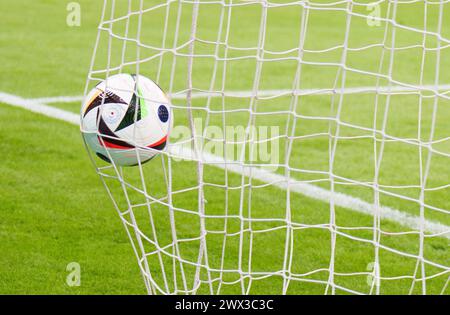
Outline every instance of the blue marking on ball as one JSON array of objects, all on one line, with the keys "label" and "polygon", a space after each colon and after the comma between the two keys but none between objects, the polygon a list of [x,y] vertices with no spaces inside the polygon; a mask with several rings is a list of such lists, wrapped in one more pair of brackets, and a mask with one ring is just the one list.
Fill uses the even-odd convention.
[{"label": "blue marking on ball", "polygon": [[163,105],[160,105],[158,109],[158,116],[161,121],[165,123],[166,122],[168,121],[169,117],[169,113],[167,107]]}]

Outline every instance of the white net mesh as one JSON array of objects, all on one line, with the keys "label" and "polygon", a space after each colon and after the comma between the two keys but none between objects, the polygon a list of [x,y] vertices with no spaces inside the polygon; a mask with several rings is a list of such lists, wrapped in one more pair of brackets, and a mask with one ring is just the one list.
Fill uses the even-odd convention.
[{"label": "white net mesh", "polygon": [[156,81],[170,96],[175,119],[170,146],[146,165],[123,168],[93,159],[132,242],[148,292],[154,294],[213,293],[261,294],[445,294],[449,293],[450,122],[450,1],[303,1],[227,0],[105,1],[86,89],[111,75],[124,72],[142,74]]}]

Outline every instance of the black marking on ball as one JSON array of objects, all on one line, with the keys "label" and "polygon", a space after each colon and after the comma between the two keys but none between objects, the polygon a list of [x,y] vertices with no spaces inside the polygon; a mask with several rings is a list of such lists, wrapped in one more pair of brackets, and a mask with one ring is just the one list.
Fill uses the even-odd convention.
[{"label": "black marking on ball", "polygon": [[[142,159],[140,164],[142,165],[148,162],[153,159],[156,155],[153,156],[148,159],[144,161],[143,162]],[[139,165],[139,162],[134,164],[128,165],[124,165],[127,166],[135,166]]]},{"label": "black marking on ball", "polygon": [[169,117],[169,113],[167,107],[163,105],[160,105],[158,109],[158,115],[160,120],[165,123],[166,122],[167,122]]},{"label": "black marking on ball", "polygon": [[[131,100],[126,112],[122,120],[118,126],[115,131],[118,131],[123,129],[131,125],[135,122],[135,118],[137,123],[137,121],[141,120],[141,108],[139,104],[139,100],[138,96],[134,93]],[[136,113],[137,110],[137,115]]]},{"label": "black marking on ball", "polygon": [[167,141],[165,141],[153,147],[151,147],[152,149],[159,150],[163,150],[165,148]]},{"label": "black marking on ball", "polygon": [[96,155],[103,160],[109,163],[111,163],[111,160],[109,158],[102,154],[98,152],[96,152]]},{"label": "black marking on ball", "polygon": [[103,141],[107,142],[127,148],[134,148],[134,146],[124,141],[117,139],[119,138],[108,126],[105,122],[102,117],[99,117],[99,112],[97,112],[98,126],[98,130],[100,134],[99,137],[103,139]]},{"label": "black marking on ball", "polygon": [[122,98],[111,91],[107,91],[106,94],[103,90],[87,107],[83,116],[84,117],[93,109],[103,104],[114,103],[127,104]]}]

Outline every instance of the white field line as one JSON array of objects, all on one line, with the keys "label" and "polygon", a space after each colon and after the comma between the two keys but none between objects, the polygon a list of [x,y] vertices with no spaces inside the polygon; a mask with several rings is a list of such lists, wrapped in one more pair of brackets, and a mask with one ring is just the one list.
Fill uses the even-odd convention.
[{"label": "white field line", "polygon": [[[227,168],[231,172],[245,176],[249,176],[262,182],[271,184],[281,189],[286,190],[289,185],[290,190],[308,197],[314,199],[328,203],[333,200],[336,206],[346,208],[361,213],[373,216],[375,208],[373,204],[369,203],[358,198],[347,195],[342,193],[334,192],[306,183],[301,182],[291,178],[288,183],[286,177],[269,171],[258,168],[243,167],[235,162],[225,162],[223,158],[206,153],[202,153],[202,158],[203,162],[213,165],[223,169]],[[30,99],[26,99],[13,95],[0,92],[0,103],[4,103],[13,106],[25,109],[74,124],[79,125],[79,115],[50,106]],[[382,219],[386,219],[411,228],[416,231],[420,230],[421,222],[420,217],[403,212],[399,210],[384,206],[381,206],[379,210]],[[445,237],[450,239],[450,227],[435,221],[424,220],[423,224],[425,231],[434,234],[440,234]],[[191,149],[181,146],[170,146],[169,153],[178,158],[187,159],[191,159],[194,155]]]},{"label": "white field line", "polygon": [[78,115],[73,113],[31,100],[22,98],[18,96],[0,92],[0,103],[4,103],[9,105],[26,109],[30,111],[38,113],[54,118],[78,125],[80,120]]},{"label": "white field line", "polygon": [[[257,95],[261,98],[267,97],[266,98],[279,96],[298,95],[320,95],[343,94],[374,93],[374,92],[385,93],[404,93],[421,91],[437,93],[440,91],[450,90],[450,85],[440,85],[436,86],[432,85],[424,85],[415,87],[395,86],[390,87],[386,86],[374,87],[359,87],[339,89],[310,89],[290,90],[286,89],[274,90],[260,90]],[[83,100],[83,96],[58,96],[56,97],[51,97],[30,99],[31,101],[39,103],[62,103],[79,102]],[[252,97],[252,91],[224,91],[224,95],[228,97],[245,98]],[[222,94],[218,92],[192,92],[192,98],[220,97]],[[186,92],[176,92],[168,96],[172,99],[186,99]]]}]

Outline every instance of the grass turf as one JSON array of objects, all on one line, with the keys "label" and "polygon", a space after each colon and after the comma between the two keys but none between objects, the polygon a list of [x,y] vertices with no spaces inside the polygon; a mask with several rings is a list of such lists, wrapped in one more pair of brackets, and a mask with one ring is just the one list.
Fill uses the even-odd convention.
[{"label": "grass turf", "polygon": [[[4,254],[1,267],[0,293],[143,293],[144,289],[131,249],[113,207],[105,202],[107,197],[83,150],[77,128],[2,105],[0,109],[1,129],[7,163],[1,166],[2,182],[8,183],[1,189],[2,211],[1,233],[8,241],[1,245]],[[23,12],[24,2],[16,1],[1,13],[1,23],[8,25],[12,32],[0,34],[0,44],[11,48],[0,51],[0,57],[8,61],[0,75],[0,90],[28,97],[81,95],[102,4],[81,1],[82,27],[68,28],[65,23],[65,3],[58,1],[37,1],[26,5],[29,11]],[[305,279],[327,280],[330,255],[330,232],[325,229],[304,229],[294,231],[292,274],[318,271]],[[242,235],[242,270],[248,269],[248,251],[252,240],[252,271],[282,270],[286,232],[282,223],[252,223],[252,230],[279,228],[270,232]],[[338,140],[334,173],[354,180],[369,181],[373,179],[373,139]],[[380,180],[385,185],[419,184],[418,147],[394,144],[386,145]],[[267,19],[268,31],[265,49],[282,50],[298,47],[300,9],[271,8]],[[345,33],[346,14],[311,11],[305,49],[321,49],[341,44]],[[387,133],[404,138],[418,137],[418,96],[392,96]],[[375,252],[372,245],[338,236],[336,242],[336,273],[366,272]],[[239,46],[256,47],[261,7],[254,5],[234,8],[229,44]],[[296,141],[290,165],[305,170],[328,171],[328,137]],[[251,216],[285,218],[286,193],[271,187],[252,189]],[[372,129],[374,121],[374,95],[344,96],[341,120]],[[323,224],[329,222],[329,205],[292,194],[293,220],[306,224]],[[265,62],[259,89],[291,88],[296,65],[292,59],[275,63]],[[395,52],[394,79],[418,85],[421,49],[411,49]],[[251,90],[256,60],[237,59],[228,64],[226,90]],[[335,65],[321,67],[307,63],[302,70],[301,88],[330,88],[340,68]],[[231,189],[227,197],[221,188],[205,187],[206,214],[223,214],[225,198],[229,201],[229,214],[239,214],[240,191]],[[165,90],[183,90],[186,82],[186,50],[179,49],[172,88],[170,82],[172,58],[169,53],[164,56],[160,81]],[[380,250],[382,277],[413,275],[416,261]],[[348,47],[382,42],[383,28],[366,28],[363,19],[353,18]],[[219,6],[201,6],[198,37],[215,42],[219,20]],[[300,97],[299,115],[315,116],[334,115],[330,96]],[[346,65],[368,71],[377,71],[381,53],[380,47],[361,51],[349,52]],[[163,9],[145,15],[141,37],[146,44],[157,46],[161,43]],[[196,186],[195,164],[183,162],[173,164],[174,189]],[[209,57],[194,60],[194,88],[209,89],[214,61]],[[424,250],[427,259],[448,265],[448,239],[426,239]],[[414,254],[418,253],[418,237],[413,235],[382,236],[381,244]],[[178,237],[199,236],[198,215],[176,212]],[[348,227],[372,227],[372,218],[343,209],[337,209],[337,225]],[[405,25],[422,28],[422,11],[419,5],[400,5],[397,18]],[[166,207],[153,205],[160,244],[170,244],[171,238]],[[449,183],[448,159],[434,157],[429,182],[431,186]],[[154,196],[164,196],[163,174],[158,159],[144,168],[153,178],[148,184]],[[368,293],[367,274],[335,277],[336,285]],[[295,135],[328,132],[329,124],[313,119],[299,119]],[[282,281],[279,275],[252,282],[252,293],[281,292]],[[72,289],[65,285],[65,264],[78,260],[82,269],[82,285]],[[223,236],[211,233],[208,237],[209,265],[219,269]],[[227,238],[226,268],[236,269],[241,234]],[[441,99],[438,104],[439,117],[435,137],[449,135],[448,102]],[[304,61],[339,63],[343,50],[337,48],[327,53],[305,53]],[[382,282],[381,293],[408,293],[411,278]],[[266,112],[289,108],[290,98],[279,98],[275,101],[259,101],[255,112]],[[323,293],[325,285],[292,281],[288,293]],[[419,207],[413,202],[382,196],[382,203],[417,215]],[[197,197],[195,191],[174,195],[174,206],[195,210]],[[448,209],[448,188],[426,193],[429,204]],[[192,5],[183,4],[179,44],[188,39]],[[425,98],[421,118],[423,140],[429,135],[433,102]],[[375,85],[374,77],[348,72],[345,87]],[[337,190],[372,201],[373,190],[338,184]],[[256,124],[286,127],[286,114],[269,116],[257,115]],[[427,54],[423,83],[433,83],[436,54],[430,50]],[[109,38],[103,32],[94,69],[104,69]],[[406,45],[422,41],[420,34],[398,30],[395,45]],[[204,179],[208,183],[224,184],[224,172],[206,165]],[[111,67],[121,66],[122,40],[112,40]],[[194,261],[197,255],[198,241],[180,244],[183,257]],[[159,58],[140,65],[141,72],[155,79]],[[439,293],[446,279],[446,275],[427,281],[428,293]],[[249,226],[238,219],[229,219],[227,233],[235,233]],[[302,180],[324,180],[323,174],[299,172],[292,176]],[[187,125],[186,112],[180,100],[175,125]],[[246,124],[248,114],[227,114],[227,120],[237,124]],[[426,210],[426,217],[448,224],[448,215]],[[210,219],[205,222],[209,230],[223,229],[224,219]],[[225,109],[248,108],[248,103],[230,98]],[[215,45],[197,43],[196,53],[213,54]],[[428,28],[436,29],[436,5],[428,10]],[[406,231],[400,224],[382,221],[382,230]],[[222,286],[223,293],[240,293],[240,282]],[[150,257],[158,284],[163,284],[159,262]],[[395,192],[418,199],[418,188],[404,188]],[[368,135],[354,128],[342,128],[340,136]],[[256,54],[256,49],[243,52],[230,49],[228,57],[239,57]],[[440,68],[445,69],[449,67],[448,49],[442,49]],[[136,48],[128,44],[125,62],[136,60]],[[371,240],[371,230],[352,231],[346,233]],[[379,129],[386,99],[382,98],[375,126]],[[230,174],[228,185],[233,188],[241,185],[241,178]],[[137,209],[138,222],[147,222],[149,218],[145,209]],[[176,8],[174,4],[167,33],[173,34]],[[138,21],[133,16],[129,36],[134,38]],[[172,259],[164,258],[166,274],[170,277]],[[123,35],[124,24],[116,21],[113,31]],[[128,170],[128,179],[138,184],[136,170]],[[79,104],[54,104],[76,112]],[[237,282],[236,273],[222,275],[227,282]],[[141,49],[141,58],[155,54],[153,49]],[[221,115],[212,115],[211,124],[221,124]],[[448,141],[438,145],[441,151],[450,152]],[[441,70],[441,82],[449,82],[448,73]],[[193,268],[186,266],[188,280],[192,282]],[[124,12],[125,6],[117,4],[116,17]],[[427,40],[428,47],[435,47],[436,42],[431,35]],[[388,72],[389,51],[381,72]],[[221,102],[213,101],[210,109],[221,109]],[[427,275],[437,273],[437,269],[427,266]],[[137,72],[133,64],[121,71]],[[204,117],[204,110],[197,110],[194,115]],[[217,79],[213,88],[220,88],[222,81]],[[413,293],[420,293],[421,287],[418,282]],[[280,57],[296,57],[295,51]],[[244,197],[244,212],[250,202]],[[195,105],[204,106],[204,102],[196,100]],[[329,182],[318,183],[329,189]],[[220,46],[219,55],[225,54],[224,48]],[[144,232],[151,233],[147,226],[143,225]],[[274,54],[266,53],[264,57],[273,58]],[[208,293],[204,285],[199,292]],[[286,143],[280,142],[281,153]],[[121,200],[120,190],[114,194]],[[169,34],[168,43],[174,38]]]}]

